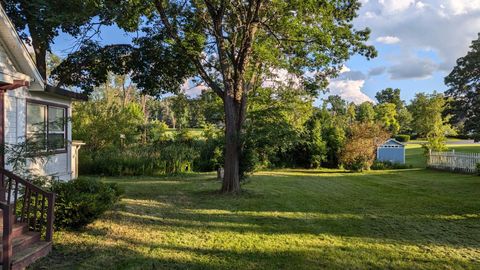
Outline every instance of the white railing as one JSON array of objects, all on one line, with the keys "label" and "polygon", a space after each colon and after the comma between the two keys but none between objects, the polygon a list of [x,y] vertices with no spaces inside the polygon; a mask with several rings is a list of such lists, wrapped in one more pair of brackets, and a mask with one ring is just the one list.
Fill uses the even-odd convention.
[{"label": "white railing", "polygon": [[453,151],[451,152],[438,152],[430,151],[427,161],[427,167],[437,169],[443,170],[456,171],[468,173],[477,173],[477,164],[480,163],[480,153],[462,153]]}]

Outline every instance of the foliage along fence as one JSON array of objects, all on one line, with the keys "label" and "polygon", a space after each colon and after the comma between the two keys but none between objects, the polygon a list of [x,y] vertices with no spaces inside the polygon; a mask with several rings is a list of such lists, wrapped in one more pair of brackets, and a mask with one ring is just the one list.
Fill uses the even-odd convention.
[{"label": "foliage along fence", "polygon": [[454,171],[469,173],[477,173],[477,164],[480,163],[480,153],[456,153],[455,151],[449,152],[438,152],[430,151],[427,161],[427,167],[436,169]]}]

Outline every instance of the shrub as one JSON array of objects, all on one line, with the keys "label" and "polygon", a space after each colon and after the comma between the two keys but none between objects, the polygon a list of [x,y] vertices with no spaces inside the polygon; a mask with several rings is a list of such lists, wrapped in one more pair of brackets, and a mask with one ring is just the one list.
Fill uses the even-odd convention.
[{"label": "shrub", "polygon": [[349,170],[356,171],[368,170],[375,160],[377,147],[387,139],[390,137],[387,131],[385,131],[383,127],[377,124],[371,123],[355,123],[350,128],[349,135],[340,155],[340,161],[344,168]]},{"label": "shrub", "polygon": [[389,169],[389,164],[386,164],[390,162],[384,162],[376,161],[372,164],[371,169],[374,170],[385,170]]},{"label": "shrub", "polygon": [[57,229],[77,229],[85,226],[92,222],[107,210],[111,208],[119,199],[123,192],[118,185],[109,183],[104,183],[94,179],[86,178],[79,178],[79,179],[67,182],[56,181],[52,186],[52,191],[56,193],[55,214],[55,220],[54,224]]},{"label": "shrub", "polygon": [[370,159],[368,156],[363,156],[359,155],[343,163],[344,168],[351,171],[359,172],[370,169],[371,164]]},{"label": "shrub", "polygon": [[80,151],[80,173],[84,175],[92,175],[127,176],[169,174],[176,174],[191,171],[193,163],[199,155],[200,144],[205,143],[182,137],[176,138],[144,145],[134,145],[128,146],[122,149],[113,147],[93,152]]},{"label": "shrub", "polygon": [[480,177],[480,163],[477,163],[476,166],[477,173]]},{"label": "shrub", "polygon": [[444,151],[448,150],[448,148],[446,144],[446,137],[443,135],[438,135],[432,134],[431,136],[427,136],[427,143],[422,144],[422,148],[424,149],[424,154],[426,155],[431,151]]},{"label": "shrub", "polygon": [[372,170],[380,170],[399,169],[405,169],[412,168],[412,166],[410,165],[398,163],[394,163],[386,161],[385,162],[375,161],[371,167]]},{"label": "shrub", "polygon": [[224,134],[221,130],[217,129],[212,125],[207,125],[203,133],[204,141],[197,140],[195,149],[198,149],[199,154],[194,161],[194,170],[204,172],[214,171],[223,166],[223,160],[224,138]]},{"label": "shrub", "polygon": [[410,140],[410,135],[398,135],[394,137],[396,138],[395,139],[400,142],[409,142]]}]

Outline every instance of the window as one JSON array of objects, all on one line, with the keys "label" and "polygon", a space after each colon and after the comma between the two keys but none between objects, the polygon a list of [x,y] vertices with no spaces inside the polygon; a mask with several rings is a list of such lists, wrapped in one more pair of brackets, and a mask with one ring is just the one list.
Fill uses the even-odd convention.
[{"label": "window", "polygon": [[34,142],[38,143],[41,149],[57,151],[66,150],[66,108],[58,106],[45,104],[34,102],[27,102],[27,138]]}]

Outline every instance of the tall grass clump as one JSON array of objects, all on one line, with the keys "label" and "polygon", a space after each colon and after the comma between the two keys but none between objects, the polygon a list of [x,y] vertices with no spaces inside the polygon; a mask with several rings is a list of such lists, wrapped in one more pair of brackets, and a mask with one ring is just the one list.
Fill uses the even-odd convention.
[{"label": "tall grass clump", "polygon": [[122,148],[111,147],[94,153],[85,152],[80,155],[80,174],[86,174],[120,176],[155,175],[162,174],[175,174],[189,172],[192,170],[194,162],[199,155],[196,145],[202,143],[194,140],[184,140],[176,138],[145,145],[133,145]]}]

